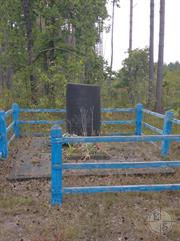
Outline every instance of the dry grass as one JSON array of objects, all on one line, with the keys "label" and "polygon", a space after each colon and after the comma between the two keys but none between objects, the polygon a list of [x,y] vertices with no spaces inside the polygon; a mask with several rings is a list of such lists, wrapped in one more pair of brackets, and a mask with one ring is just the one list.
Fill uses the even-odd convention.
[{"label": "dry grass", "polygon": [[[64,196],[62,207],[51,207],[50,202],[50,182],[47,180],[34,180],[23,182],[10,183],[6,179],[15,156],[16,148],[15,146],[11,157],[6,163],[0,163],[0,241],[99,241],[138,241],[142,240],[147,241],[180,241],[180,192],[142,193],[119,193],[105,194],[83,195],[70,195]],[[110,184],[114,185],[142,183],[175,183],[180,182],[180,173],[177,172],[173,175],[125,175],[107,176],[65,177],[64,182],[65,186],[106,185]],[[159,160],[160,157],[158,148],[150,144],[133,146],[128,144],[116,144],[109,147],[106,145],[102,146],[115,158],[123,159]],[[150,230],[147,218],[153,209],[159,208],[165,210],[172,216],[175,221],[172,230],[165,235],[155,234]],[[173,159],[179,158],[179,145],[172,147],[173,152],[170,157]]]}]

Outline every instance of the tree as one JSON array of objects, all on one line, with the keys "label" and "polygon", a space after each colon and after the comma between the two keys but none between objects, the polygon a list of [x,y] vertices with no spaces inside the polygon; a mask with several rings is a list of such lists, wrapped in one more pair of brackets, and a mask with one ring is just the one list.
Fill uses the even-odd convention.
[{"label": "tree", "polygon": [[[23,42],[22,38],[19,38],[21,30],[19,23],[20,18],[21,14],[21,6],[18,1],[7,0],[9,1],[4,1],[1,3],[0,12],[0,67],[0,87],[10,90],[12,89],[13,79],[14,72],[18,64],[22,64],[22,60],[18,58],[20,57],[20,54],[23,59],[22,53],[25,51],[22,48],[23,44],[21,43]],[[14,4],[17,6],[17,10],[15,12],[11,5]],[[19,46],[21,46],[21,51],[19,47]]]},{"label": "tree", "polygon": [[148,102],[148,107],[151,107],[153,102],[153,97],[154,97],[153,93],[154,75],[154,0],[150,0],[150,31],[149,48],[149,75],[148,92],[148,97],[147,104]]},{"label": "tree", "polygon": [[[103,25],[104,21],[108,16],[106,6],[106,0],[67,0],[63,1],[59,0],[21,0],[8,0],[2,2],[0,10],[0,81],[0,85],[3,89],[3,97],[8,96],[9,93],[19,104],[24,105],[37,104],[43,106],[61,106],[65,93],[65,87],[67,82],[74,82],[93,83],[101,84],[107,81],[107,75],[103,68],[104,60],[98,56],[94,48],[99,40],[99,35],[103,30]],[[11,84],[12,86],[11,91],[7,90]]]},{"label": "tree", "polygon": [[164,64],[164,75],[163,88],[164,96],[163,94],[164,109],[167,110],[171,109],[174,113],[177,118],[179,119],[180,117],[180,86],[179,82],[180,70],[180,64],[177,60],[175,63],[169,63],[168,65]]},{"label": "tree", "polygon": [[109,91],[111,90],[112,80],[112,74],[113,62],[114,46],[114,16],[115,4],[115,0],[113,0],[112,5],[112,16],[111,31],[111,56],[110,69],[109,84]]},{"label": "tree", "polygon": [[132,38],[133,24],[133,0],[130,0],[130,15],[129,30],[129,51],[132,51]]},{"label": "tree", "polygon": [[35,97],[36,87],[35,78],[32,72],[31,67],[32,69],[33,57],[33,42],[32,25],[32,8],[30,0],[23,0],[22,3],[25,25],[26,30],[27,44],[28,62],[28,63],[30,70],[30,76],[29,74],[30,79],[31,93],[31,97],[32,103],[34,103],[36,102]]},{"label": "tree", "polygon": [[[122,80],[123,86],[127,88],[128,96],[129,94],[129,99],[130,103],[134,105],[135,103],[140,102],[145,103],[145,97],[146,97],[144,93],[146,92],[148,76],[148,49],[144,48],[146,49],[135,49],[129,52],[129,56],[123,62],[123,67],[120,71],[120,75]],[[129,70],[131,70],[131,75],[129,74]]]},{"label": "tree", "polygon": [[160,21],[159,38],[159,45],[158,62],[157,76],[156,93],[156,109],[158,112],[162,112],[163,110],[162,100],[163,88],[163,71],[164,53],[164,37],[165,19],[165,0],[160,0]]}]

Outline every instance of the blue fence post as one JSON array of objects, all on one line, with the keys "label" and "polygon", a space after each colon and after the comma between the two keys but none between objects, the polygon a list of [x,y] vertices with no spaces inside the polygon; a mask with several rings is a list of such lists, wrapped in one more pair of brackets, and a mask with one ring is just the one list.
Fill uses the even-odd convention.
[{"label": "blue fence post", "polygon": [[[163,135],[171,134],[172,130],[172,126],[173,112],[169,111],[167,111],[164,118],[163,133]],[[166,140],[162,142],[161,153],[161,154],[165,156],[168,155],[169,151],[170,143],[170,141]]]},{"label": "blue fence post", "polygon": [[13,122],[14,122],[13,128],[15,136],[16,137],[18,138],[20,135],[20,126],[19,122],[20,108],[18,104],[14,103],[13,102],[12,109]]},{"label": "blue fence post", "polygon": [[140,103],[136,105],[136,126],[135,135],[140,135],[142,134],[143,120],[143,105]]},{"label": "blue fence post", "polygon": [[0,159],[3,158],[3,159],[7,159],[8,157],[8,142],[7,135],[6,122],[5,113],[4,111],[0,111]]},{"label": "blue fence post", "polygon": [[62,205],[63,191],[63,186],[62,177],[63,179],[62,170],[62,132],[60,127],[56,125],[57,126],[53,126],[51,130],[51,165],[51,204],[54,205]]}]

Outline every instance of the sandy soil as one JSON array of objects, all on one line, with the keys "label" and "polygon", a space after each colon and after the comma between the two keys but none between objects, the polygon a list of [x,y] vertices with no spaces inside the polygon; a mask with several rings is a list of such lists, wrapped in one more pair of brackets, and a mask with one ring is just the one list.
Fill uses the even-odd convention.
[{"label": "sandy soil", "polygon": [[[63,207],[51,207],[50,202],[50,180],[46,179],[36,180],[31,180],[20,182],[9,182],[7,179],[15,162],[19,162],[24,161],[19,156],[18,149],[26,150],[27,157],[33,153],[35,149],[30,138],[23,139],[17,141],[15,145],[11,148],[11,153],[8,160],[0,163],[0,241],[122,241],[126,240],[133,241],[138,241],[142,240],[149,241],[180,241],[180,192],[142,193],[123,193],[107,194],[85,195],[72,195],[64,196]],[[159,173],[124,175],[75,176],[64,176],[64,186],[107,185],[159,183],[180,183],[180,171],[178,170],[171,174]],[[135,160],[162,160],[159,154],[159,146],[150,144],[131,144],[120,143],[109,145],[104,144],[99,147],[113,159],[119,159],[128,161]],[[166,220],[167,216],[163,216],[154,224],[158,227],[153,230],[148,219],[155,209],[164,211],[169,215],[170,219]],[[180,159],[180,145],[174,144],[171,149],[170,159],[175,160]],[[171,222],[171,227],[168,225],[168,232],[158,232],[157,229],[162,225],[165,220]],[[66,161],[70,161],[68,157],[68,149],[64,153]],[[43,159],[43,155],[41,155],[35,158]],[[45,152],[40,147],[36,146],[40,151]],[[26,160],[26,155],[22,157]]]}]

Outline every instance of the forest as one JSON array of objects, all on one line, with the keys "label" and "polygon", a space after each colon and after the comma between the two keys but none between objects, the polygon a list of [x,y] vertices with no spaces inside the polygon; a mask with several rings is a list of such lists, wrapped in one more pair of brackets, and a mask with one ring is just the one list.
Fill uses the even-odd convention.
[{"label": "forest", "polygon": [[[161,71],[162,81],[159,83],[159,63],[154,63],[153,58],[153,21],[154,1],[150,1],[150,9],[147,13],[150,17],[151,26],[149,31],[150,37],[150,43],[149,47],[142,49],[132,49],[131,44],[129,47],[129,56],[123,61],[121,70],[113,71],[111,63],[110,67],[107,62],[102,56],[97,53],[96,47],[100,40],[102,31],[113,31],[113,15],[112,18],[112,26],[105,26],[105,20],[109,17],[106,6],[109,1],[103,0],[65,0],[61,1],[57,0],[9,0],[1,2],[0,17],[0,107],[7,109],[14,101],[23,106],[56,107],[63,107],[65,104],[65,99],[66,83],[73,83],[96,84],[101,86],[102,105],[109,107],[133,106],[137,103],[140,102],[152,109],[162,112],[169,110],[174,110],[175,116],[180,117],[180,86],[179,82],[180,66],[179,62],[163,64],[161,55],[161,63],[163,71]],[[111,0],[112,8],[116,5],[120,7],[120,0]],[[163,31],[163,16],[159,16],[162,18],[160,31]],[[157,103],[159,98],[163,100],[158,108]],[[165,5],[165,1],[161,1],[161,11]]]},{"label": "forest", "polygon": [[[176,8],[178,16],[178,6],[172,4],[173,0],[81,0],[1,0],[0,13],[0,241],[180,241],[180,80],[180,58],[166,63],[166,27],[165,14],[169,12],[167,3]],[[119,69],[115,69],[116,52],[120,55],[115,45],[116,27],[115,22],[116,10],[123,9],[123,2],[128,3],[127,14],[127,50],[119,62]],[[134,9],[136,2],[148,2],[147,8],[143,7],[142,11],[146,12],[148,23],[148,45],[141,48],[135,48],[135,36],[144,34],[140,26],[138,33],[134,27],[135,18]],[[110,38],[108,45],[109,57],[108,61],[102,50],[102,37],[105,32]],[[178,33],[178,23],[171,27]],[[177,46],[173,46],[178,53],[179,44],[177,39]],[[119,47],[123,50],[123,45],[120,41]],[[180,0],[175,0],[177,4],[180,4]],[[140,14],[140,20],[144,23]]]}]

